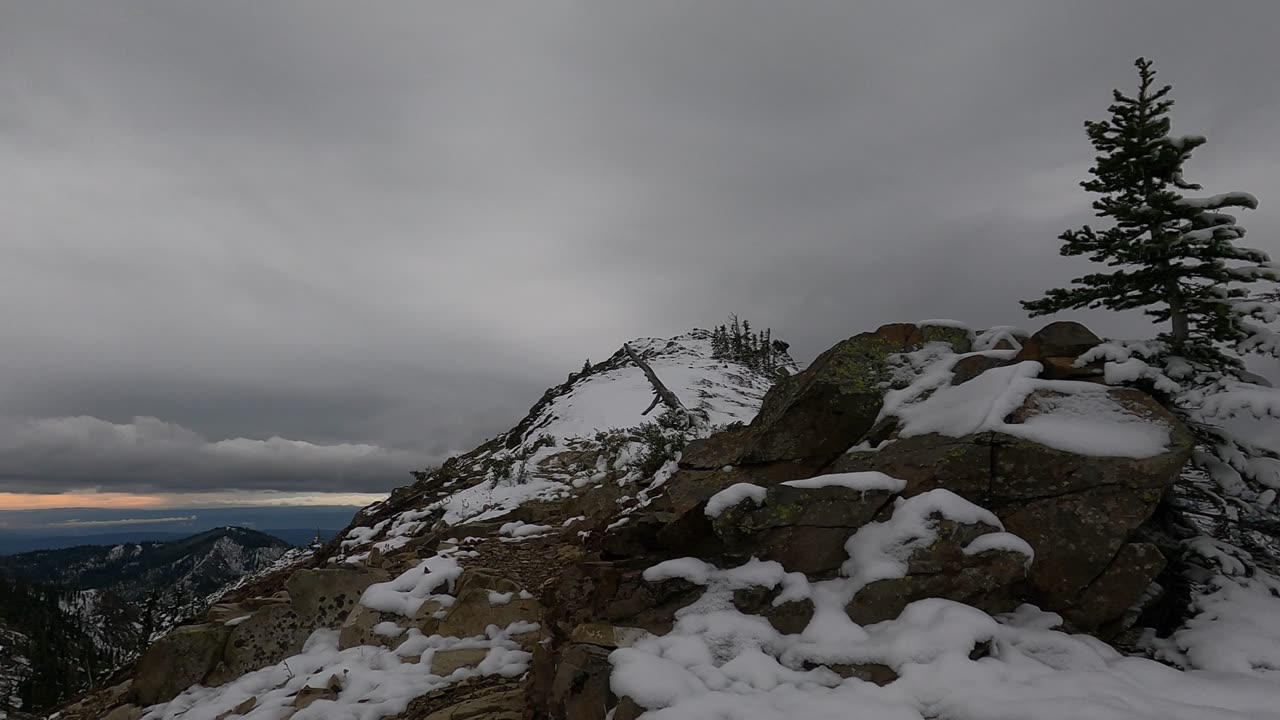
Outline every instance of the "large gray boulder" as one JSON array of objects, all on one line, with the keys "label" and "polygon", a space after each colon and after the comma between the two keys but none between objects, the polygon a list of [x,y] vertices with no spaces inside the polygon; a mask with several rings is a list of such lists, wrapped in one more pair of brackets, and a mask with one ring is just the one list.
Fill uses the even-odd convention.
[{"label": "large gray boulder", "polygon": [[137,664],[133,681],[133,690],[139,703],[144,706],[169,701],[192,685],[201,683],[219,661],[231,629],[222,623],[212,623],[178,627],[153,643],[143,654]]},{"label": "large gray boulder", "polygon": [[[1115,575],[1151,579],[1160,567],[1148,553],[1121,552],[1152,513],[1191,455],[1192,437],[1186,426],[1148,395],[1127,387],[1104,390],[1108,410],[1168,431],[1168,443],[1162,451],[1147,457],[1091,456],[1061,449],[1005,432],[987,431],[957,438],[934,433],[898,439],[877,451],[844,455],[829,467],[829,471],[877,470],[908,482],[903,494],[908,496],[943,487],[995,512],[1009,531],[1028,541],[1037,552],[1030,579],[1034,600],[1047,609],[1063,613],[1078,629],[1095,630],[1110,624],[1146,590],[1146,582],[1116,585]],[[1053,392],[1037,389],[1008,418],[1016,425],[1053,411]],[[1099,602],[1099,592],[1109,599]]]},{"label": "large gray boulder", "polygon": [[942,598],[967,604],[993,614],[1008,612],[1016,608],[1026,596],[1025,583],[1029,559],[1024,555],[1004,548],[969,555],[963,550],[975,540],[998,529],[981,523],[959,523],[935,517],[936,540],[913,550],[905,576],[874,581],[860,590],[845,608],[849,615],[857,623],[866,625],[896,618],[909,603],[928,598]]},{"label": "large gray boulder", "polygon": [[286,583],[291,605],[303,625],[312,629],[321,628],[335,628],[341,625],[369,585],[388,580],[388,574],[381,569],[366,567],[342,567],[344,568],[300,569],[292,573]]},{"label": "large gray boulder", "polygon": [[858,529],[874,519],[878,513],[890,503],[893,494],[887,490],[864,491],[837,486],[807,488],[777,485],[768,488],[761,503],[746,501],[724,511],[712,521],[712,527],[723,543],[726,551],[742,560],[751,557],[779,562],[787,571],[816,575],[831,574],[847,559],[844,543]]}]

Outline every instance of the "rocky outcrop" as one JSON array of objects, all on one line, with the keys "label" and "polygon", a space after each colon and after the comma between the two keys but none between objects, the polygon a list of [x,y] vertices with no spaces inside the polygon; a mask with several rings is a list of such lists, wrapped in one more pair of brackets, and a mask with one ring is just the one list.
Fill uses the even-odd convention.
[{"label": "rocky outcrop", "polygon": [[712,521],[712,527],[723,543],[726,555],[742,561],[752,557],[779,562],[786,570],[816,576],[833,573],[848,559],[844,544],[855,531],[873,520],[890,501],[894,494],[885,490],[866,491],[837,486],[806,488],[782,485],[768,487],[760,503],[741,503],[725,511]]},{"label": "rocky outcrop", "polygon": [[681,455],[680,472],[671,482],[665,498],[671,510],[681,515],[725,487],[741,482],[768,485],[810,477],[860,440],[873,428],[880,414],[892,372],[891,357],[923,349],[927,343],[947,343],[957,352],[967,352],[971,345],[968,331],[949,326],[897,323],[851,337],[823,353],[804,371],[779,381],[766,395],[756,418],[745,428],[724,431],[691,443]]},{"label": "rocky outcrop", "polygon": [[222,624],[203,624],[177,628],[154,643],[138,662],[133,680],[132,693],[143,706],[171,699],[191,685],[198,684],[212,671],[221,658],[224,646],[232,628]]},{"label": "rocky outcrop", "polygon": [[979,523],[957,523],[940,517],[935,519],[936,539],[914,549],[907,561],[907,572],[901,577],[873,581],[858,592],[845,608],[851,619],[863,625],[895,619],[909,603],[928,598],[942,598],[967,604],[993,614],[1010,612],[1026,598],[1025,582],[1032,559],[1023,554],[1004,548],[994,548],[978,553],[965,552],[980,537],[996,532],[998,528]]},{"label": "rocky outcrop", "polygon": [[[646,709],[619,688],[613,676],[617,660],[689,630],[688,616],[713,609],[708,626],[740,620],[788,651],[775,659],[789,671],[809,672],[833,686],[850,677],[881,685],[897,682],[902,663],[883,657],[842,657],[830,648],[805,656],[805,643],[849,621],[865,627],[907,615],[929,601],[962,603],[983,620],[1030,602],[1063,615],[1072,628],[1108,637],[1124,628],[1165,560],[1138,532],[1184,464],[1192,442],[1186,428],[1151,397],[1132,389],[1040,381],[1047,377],[1097,380],[1094,368],[1075,368],[1077,357],[1101,341],[1079,325],[1057,322],[1028,337],[1006,331],[999,340],[1010,347],[970,353],[974,334],[948,323],[890,325],[846,339],[768,392],[754,421],[693,442],[657,476],[628,480],[597,447],[556,448],[537,460],[538,475],[529,485],[496,483],[482,459],[507,442],[492,443],[358,516],[356,526],[306,566],[214,607],[203,620],[158,642],[139,665],[133,690],[112,707],[133,708],[168,700],[193,683],[222,684],[327,640],[345,658],[370,656],[378,668],[410,666],[418,694],[396,717],[402,720],[635,719]],[[920,432],[909,404],[948,392],[979,393],[1004,372],[1013,380],[979,400],[990,410],[971,432],[943,426]],[[305,687],[290,686],[287,672],[255,701],[299,710],[313,703],[346,703],[359,687],[317,664]],[[1153,448],[1093,455],[1062,428],[1095,415],[1164,439]],[[991,651],[991,633],[972,638],[971,658]],[[553,488],[538,499],[513,501],[541,486]]]},{"label": "rocky outcrop", "polygon": [[274,664],[301,651],[304,643],[314,630],[341,626],[354,608],[359,597],[369,585],[387,578],[385,571],[370,568],[316,569],[302,568],[289,574],[283,590],[270,597],[253,598],[244,602],[216,604],[206,612],[207,623],[180,627],[150,646],[139,661],[132,693],[140,703],[147,705],[169,700],[193,684],[221,684],[254,670]]},{"label": "rocky outcrop", "polygon": [[[1190,455],[1192,439],[1188,430],[1148,395],[1126,387],[1105,390],[1108,406],[1136,422],[1167,429],[1170,438],[1165,450],[1151,457],[1096,457],[1062,450],[1010,434],[989,431],[957,438],[931,434],[899,439],[874,452],[847,454],[828,469],[843,472],[873,469],[907,481],[907,496],[943,487],[994,511],[1011,532],[1029,541],[1038,555],[1031,574],[1032,600],[1049,609],[1061,612],[1079,628],[1094,630],[1113,624],[1145,589],[1160,567],[1150,556],[1120,552],[1152,513]],[[1009,419],[1023,423],[1052,411],[1052,391],[1033,391]],[[1111,577],[1119,575],[1135,579],[1125,600],[1116,597],[1114,589],[1092,588],[1093,583],[1107,583],[1102,574],[1109,569]],[[1110,602],[1097,602],[1100,591],[1111,598]]]},{"label": "rocky outcrop", "polygon": [[1076,359],[1103,341],[1092,332],[1078,322],[1060,321],[1051,323],[1029,337],[1015,356],[1013,361],[1036,361],[1041,363],[1044,369],[1041,376],[1047,379],[1070,379],[1075,380],[1100,378],[1102,371],[1100,364],[1092,364],[1081,367],[1075,367]]}]

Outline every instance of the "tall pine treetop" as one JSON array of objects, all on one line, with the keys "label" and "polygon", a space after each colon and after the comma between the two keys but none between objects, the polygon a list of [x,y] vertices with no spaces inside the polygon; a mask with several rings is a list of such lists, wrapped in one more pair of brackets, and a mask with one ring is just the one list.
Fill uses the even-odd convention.
[{"label": "tall pine treetop", "polygon": [[1116,269],[1075,278],[1070,288],[1050,289],[1042,299],[1022,303],[1033,316],[1080,308],[1139,309],[1159,323],[1170,323],[1169,331],[1161,335],[1173,354],[1213,366],[1234,365],[1237,361],[1221,352],[1227,346],[1238,352],[1257,351],[1280,355],[1280,336],[1249,319],[1275,320],[1277,309],[1262,296],[1250,297],[1247,286],[1260,281],[1280,282],[1280,267],[1262,251],[1235,245],[1246,232],[1225,208],[1257,208],[1257,200],[1249,193],[1235,192],[1205,197],[1185,197],[1182,192],[1202,189],[1183,178],[1183,166],[1193,151],[1206,143],[1204,136],[1170,136],[1171,85],[1155,86],[1152,62],[1138,58],[1139,88],[1133,96],[1115,89],[1108,120],[1085,122],[1087,134],[1099,155],[1083,188],[1100,196],[1091,204],[1097,215],[1111,221],[1106,230],[1087,226],[1061,234],[1063,255],[1082,255]]}]

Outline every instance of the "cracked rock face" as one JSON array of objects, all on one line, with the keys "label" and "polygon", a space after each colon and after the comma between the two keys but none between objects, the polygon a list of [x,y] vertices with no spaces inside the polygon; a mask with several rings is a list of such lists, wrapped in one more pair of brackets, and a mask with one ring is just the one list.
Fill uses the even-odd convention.
[{"label": "cracked rock face", "polygon": [[861,491],[843,487],[800,488],[777,485],[768,488],[763,502],[758,505],[743,503],[728,509],[712,522],[715,533],[721,538],[728,553],[745,559],[753,556],[763,560],[776,560],[788,571],[816,575],[834,573],[847,558],[845,542],[859,528],[873,520],[895,494],[887,491]]},{"label": "cracked rock face", "polygon": [[[829,472],[876,470],[907,481],[906,496],[944,487],[994,512],[1011,532],[1027,540],[1037,553],[1030,577],[1033,602],[1064,615],[1079,629],[1096,630],[1112,625],[1143,592],[1162,566],[1149,552],[1135,553],[1126,549],[1138,527],[1148,519],[1190,455],[1192,439],[1188,430],[1152,398],[1132,388],[1111,388],[1106,394],[1137,421],[1158,424],[1169,429],[1170,441],[1164,452],[1147,458],[1085,456],[998,432],[985,432],[957,438],[931,434],[897,440],[877,451],[844,455],[828,468]],[[1011,416],[1013,422],[1024,421],[1042,412],[1047,391],[1033,392]],[[1114,579],[1121,576],[1131,579],[1122,593]]]}]

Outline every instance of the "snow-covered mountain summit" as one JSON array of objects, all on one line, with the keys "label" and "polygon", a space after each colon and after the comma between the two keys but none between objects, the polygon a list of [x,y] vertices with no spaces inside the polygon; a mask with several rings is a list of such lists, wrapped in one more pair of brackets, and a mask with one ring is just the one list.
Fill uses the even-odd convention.
[{"label": "snow-covered mountain summit", "polygon": [[[642,337],[628,342],[605,361],[591,366],[589,370],[572,374],[566,382],[549,390],[520,423],[502,438],[507,447],[526,446],[544,435],[555,439],[558,445],[574,437],[589,437],[601,430],[633,428],[653,418],[654,387],[642,368],[627,353],[628,346],[688,408],[703,412],[711,427],[750,421],[758,411],[762,398],[780,374],[757,371],[737,361],[715,357],[711,331],[695,330],[669,339]],[[781,373],[794,373],[797,369],[790,356],[781,350]]]},{"label": "snow-covered mountain summit", "polygon": [[[780,379],[798,372],[783,343],[773,348],[768,372],[745,361],[718,356],[714,332],[698,329],[669,339],[645,337],[629,341],[606,360],[570,374],[565,382],[548,390],[517,425],[472,451],[451,459],[437,470],[415,473],[420,482],[397,491],[389,500],[362,510],[340,542],[334,561],[364,558],[372,548],[382,553],[398,548],[423,529],[421,519],[443,509],[445,523],[482,522],[534,500],[555,501],[574,495],[579,489],[609,481],[620,486],[663,478],[662,467],[687,442],[728,426],[748,423],[754,418],[766,393]],[[670,421],[658,387],[670,392],[691,419],[687,426]],[[618,500],[624,505],[644,502],[643,495],[626,495]]]}]

